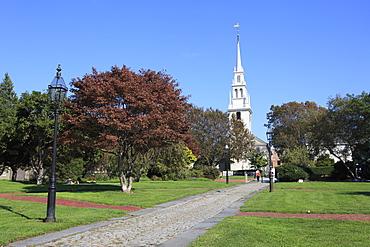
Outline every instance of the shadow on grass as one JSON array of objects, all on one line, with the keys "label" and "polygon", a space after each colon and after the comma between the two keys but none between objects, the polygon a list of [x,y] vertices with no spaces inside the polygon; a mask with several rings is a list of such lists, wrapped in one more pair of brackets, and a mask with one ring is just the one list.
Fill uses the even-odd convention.
[{"label": "shadow on grass", "polygon": [[[82,192],[103,191],[114,191],[119,190],[121,189],[119,185],[95,184],[76,184],[72,185],[62,184],[57,184],[57,192]],[[41,193],[48,192],[48,184],[40,185],[35,185],[27,184],[30,186],[26,186],[22,189],[27,193],[36,193],[40,192]]]},{"label": "shadow on grass", "polygon": [[16,212],[12,210],[12,208],[8,206],[4,206],[0,205],[0,209],[3,209],[15,214],[25,218],[29,220],[42,220],[42,218],[31,218],[21,213]]},{"label": "shadow on grass", "polygon": [[355,195],[359,195],[370,196],[370,192],[362,191],[360,192],[347,192],[342,194]]}]

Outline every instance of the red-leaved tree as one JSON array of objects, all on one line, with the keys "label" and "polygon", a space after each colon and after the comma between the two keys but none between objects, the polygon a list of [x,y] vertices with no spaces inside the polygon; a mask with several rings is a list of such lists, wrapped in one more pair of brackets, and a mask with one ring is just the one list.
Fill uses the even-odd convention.
[{"label": "red-leaved tree", "polygon": [[65,114],[65,121],[68,127],[63,140],[81,145],[91,145],[99,147],[106,152],[112,153],[117,156],[119,174],[122,191],[128,193],[132,188],[134,161],[138,153],[144,153],[151,148],[158,147],[183,140],[187,137],[189,126],[186,114],[190,107],[186,96],[180,96],[181,92],[175,80],[163,72],[157,72],[149,70],[142,70],[136,73],[125,66],[121,68],[114,66],[110,71],[100,72],[93,68],[92,74],[87,74],[82,78],[73,79],[71,83],[73,95],[67,105],[69,109]]}]

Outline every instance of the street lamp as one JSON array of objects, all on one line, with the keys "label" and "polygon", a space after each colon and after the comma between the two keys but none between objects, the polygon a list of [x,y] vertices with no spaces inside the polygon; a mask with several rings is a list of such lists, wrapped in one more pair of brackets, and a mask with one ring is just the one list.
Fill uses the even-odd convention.
[{"label": "street lamp", "polygon": [[269,158],[269,178],[270,192],[272,192],[274,191],[273,184],[273,170],[272,157],[271,153],[272,141],[273,132],[268,131],[266,134],[268,142],[267,146]]},{"label": "street lamp", "polygon": [[226,184],[230,183],[229,182],[229,178],[228,174],[230,161],[229,154],[229,148],[227,144],[225,147],[225,161],[226,177]]},{"label": "street lamp", "polygon": [[48,92],[50,99],[54,106],[54,137],[53,144],[52,161],[51,172],[49,181],[48,193],[47,212],[47,216],[44,220],[44,222],[56,222],[55,213],[56,191],[56,160],[57,138],[58,124],[59,104],[62,103],[66,95],[67,89],[64,80],[61,75],[61,68],[59,63],[56,75],[51,83],[48,87]]}]

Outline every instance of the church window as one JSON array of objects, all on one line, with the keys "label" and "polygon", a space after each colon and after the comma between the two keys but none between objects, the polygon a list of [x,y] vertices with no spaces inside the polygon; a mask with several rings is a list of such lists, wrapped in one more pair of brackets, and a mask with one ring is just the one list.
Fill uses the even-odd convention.
[{"label": "church window", "polygon": [[238,91],[239,90],[235,89],[235,98],[238,98]]},{"label": "church window", "polygon": [[240,82],[240,75],[238,75],[237,78],[237,82]]},{"label": "church window", "polygon": [[241,120],[241,112],[236,112],[236,116],[237,120]]},{"label": "church window", "polygon": [[240,89],[240,96],[243,97],[243,89]]}]

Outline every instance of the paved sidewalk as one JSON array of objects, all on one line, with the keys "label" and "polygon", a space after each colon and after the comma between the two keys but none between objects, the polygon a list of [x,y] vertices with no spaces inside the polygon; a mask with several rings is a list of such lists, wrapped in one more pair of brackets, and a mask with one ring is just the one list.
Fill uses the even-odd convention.
[{"label": "paved sidewalk", "polygon": [[263,183],[256,183],[252,182],[227,188],[215,190],[195,196],[185,198],[158,205],[153,208],[145,209],[130,213],[129,216],[112,219],[85,226],[78,227],[54,233],[41,236],[10,244],[9,246],[60,246],[64,247],[71,246],[158,246],[165,247],[174,246],[178,247],[187,246],[197,238],[226,217],[237,214],[244,202],[255,194],[267,188],[269,184]]}]

